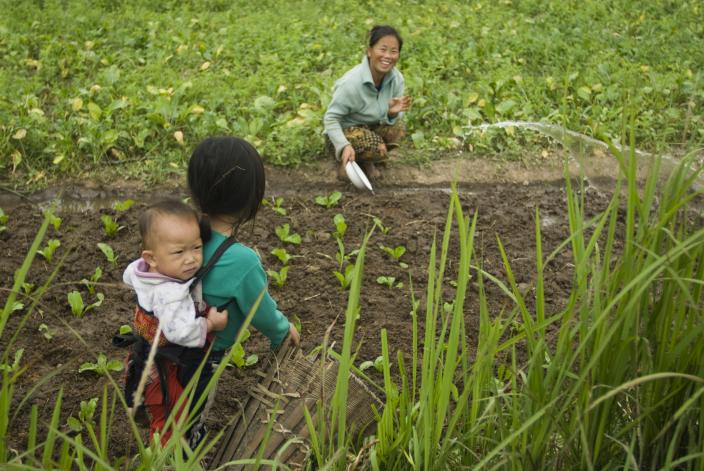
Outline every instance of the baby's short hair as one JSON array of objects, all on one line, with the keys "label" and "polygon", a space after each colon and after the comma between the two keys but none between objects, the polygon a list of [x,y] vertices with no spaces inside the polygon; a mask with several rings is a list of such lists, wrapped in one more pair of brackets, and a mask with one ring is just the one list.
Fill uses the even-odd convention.
[{"label": "baby's short hair", "polygon": [[153,227],[158,218],[167,215],[185,218],[193,218],[198,225],[200,219],[198,213],[194,208],[180,200],[173,198],[168,198],[156,202],[152,204],[140,215],[138,223],[143,246],[148,249],[150,246]]}]

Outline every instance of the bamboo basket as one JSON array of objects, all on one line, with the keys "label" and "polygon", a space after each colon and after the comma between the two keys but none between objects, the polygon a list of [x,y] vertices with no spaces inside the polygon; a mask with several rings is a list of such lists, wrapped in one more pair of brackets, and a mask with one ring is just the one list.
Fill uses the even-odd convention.
[{"label": "bamboo basket", "polygon": [[[231,461],[256,457],[263,446],[262,459],[275,460],[293,469],[301,469],[309,452],[308,440],[309,432],[303,415],[306,407],[316,421],[316,401],[328,404],[335,390],[338,368],[338,363],[326,355],[325,362],[313,356],[304,356],[298,348],[292,347],[287,340],[277,352],[267,359],[256,373],[261,377],[255,388],[251,391],[241,410],[226,431],[208,465],[209,469],[241,470],[249,468],[243,465],[225,465]],[[374,409],[381,411],[383,404],[356,375],[350,374],[347,413],[348,430],[352,435],[367,434],[373,431]],[[268,440],[264,443],[269,429]]]}]

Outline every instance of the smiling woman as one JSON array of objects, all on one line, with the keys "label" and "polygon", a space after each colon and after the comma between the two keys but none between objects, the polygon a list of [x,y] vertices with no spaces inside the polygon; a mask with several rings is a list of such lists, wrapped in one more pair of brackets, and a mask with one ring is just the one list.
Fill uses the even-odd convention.
[{"label": "smiling woman", "polygon": [[328,149],[340,162],[338,178],[344,180],[346,176],[346,164],[351,161],[357,161],[370,178],[378,177],[379,173],[373,164],[386,161],[406,132],[401,120],[402,114],[410,108],[411,98],[403,95],[404,87],[404,78],[396,68],[403,44],[400,34],[391,26],[383,25],[374,27],[369,33],[369,44],[366,54],[361,63],[349,71],[336,82],[331,102],[325,114],[324,121],[325,132],[328,138]]}]

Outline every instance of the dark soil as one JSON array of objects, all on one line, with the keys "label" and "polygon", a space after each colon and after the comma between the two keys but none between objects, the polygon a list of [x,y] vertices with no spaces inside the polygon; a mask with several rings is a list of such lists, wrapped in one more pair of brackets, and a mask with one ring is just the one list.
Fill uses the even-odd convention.
[{"label": "dark soil", "polygon": [[[343,242],[347,251],[356,250],[377,216],[389,230],[386,234],[376,229],[368,245],[356,342],[361,344],[357,361],[373,360],[381,353],[380,330],[387,329],[391,352],[411,353],[411,295],[423,303],[431,245],[436,235],[440,244],[450,198],[446,183],[407,189],[408,185],[378,183],[376,194],[357,192],[348,185],[307,179],[305,175],[284,172],[271,176],[268,197],[283,196],[287,216],[276,214],[269,205],[262,208],[254,225],[243,228],[239,239],[257,249],[267,269],[278,270],[282,265],[270,252],[281,246],[294,256],[284,288],[271,284],[270,290],[283,312],[301,318],[303,351],[309,351],[320,344],[331,325],[331,340],[341,344],[347,297],[333,273],[337,268],[333,216],[343,214],[349,227]],[[64,200],[56,213],[63,219],[59,231],[50,228],[46,237],[62,241],[52,262],[37,255],[27,280],[34,285],[34,293],[56,273],[41,299],[19,296],[24,308],[13,312],[1,336],[0,351],[25,349],[21,364],[27,368],[17,380],[10,416],[10,448],[25,451],[31,405],[38,406],[40,430],[46,430],[59,390],[64,394],[60,424],[65,431],[67,417],[79,415],[81,401],[101,396],[105,384],[113,395],[108,379],[91,372],[78,373],[79,366],[103,353],[110,359],[124,359],[125,351],[111,345],[111,339],[121,325],[131,323],[134,295],[120,284],[123,268],[141,252],[135,219],[147,202],[165,194],[185,196],[182,189],[147,190],[136,188],[102,189],[66,186],[55,191]],[[535,277],[535,212],[540,209],[544,254],[548,254],[569,236],[564,183],[560,180],[458,185],[465,214],[479,214],[473,263],[502,280],[506,278],[496,237],[501,240],[518,285],[531,301]],[[21,265],[42,220],[41,204],[16,201],[14,207],[3,207],[9,218],[6,230],[0,234],[0,279],[3,303],[13,283],[13,274]],[[228,368],[218,387],[217,401],[209,420],[212,427],[222,426],[238,409],[238,403],[247,397],[247,389],[257,380],[251,369],[242,369]],[[545,267],[547,312],[559,311],[567,303],[572,276],[570,251],[565,249]],[[104,273],[96,290],[106,295],[103,304],[79,319],[72,315],[66,293],[76,289],[90,302],[95,299],[79,281],[90,277],[99,265]],[[112,456],[133,455],[136,449],[123,412],[116,412],[109,451]],[[465,305],[468,344],[475,349],[478,330],[478,285],[472,282]],[[486,282],[490,313],[495,316],[512,310],[510,299],[491,282]],[[300,245],[283,244],[276,236],[274,227],[286,223],[304,239]],[[315,203],[315,197],[337,189],[344,193],[339,205],[328,209]],[[600,193],[589,191],[587,196],[588,216],[604,209],[609,200]],[[114,238],[106,238],[100,218],[104,213],[113,216],[123,227]],[[245,346],[248,352],[265,355],[269,348],[265,339],[255,333]],[[380,244],[393,248],[402,244],[407,250],[400,260],[409,265],[404,269],[381,250]],[[131,198],[139,202],[121,214],[110,208],[111,199]],[[110,266],[96,244],[107,242],[119,257],[117,266]],[[455,274],[458,250],[453,238],[448,263],[448,274]],[[392,276],[405,285],[401,288],[382,286],[376,281],[379,276]],[[445,280],[446,301],[452,300],[453,286]],[[25,315],[34,301],[39,302],[30,315]],[[45,323],[48,333],[39,327]]]}]

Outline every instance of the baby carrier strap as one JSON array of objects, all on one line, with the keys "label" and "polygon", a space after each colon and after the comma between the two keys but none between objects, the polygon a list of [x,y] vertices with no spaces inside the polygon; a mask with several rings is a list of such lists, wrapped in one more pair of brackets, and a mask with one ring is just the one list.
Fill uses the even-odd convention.
[{"label": "baby carrier strap", "polygon": [[236,240],[232,235],[223,241],[217,248],[213,255],[210,259],[207,264],[203,266],[197,271],[195,275],[195,279],[191,286],[194,286],[201,281],[205,276],[212,268],[226,250],[234,244]]}]

